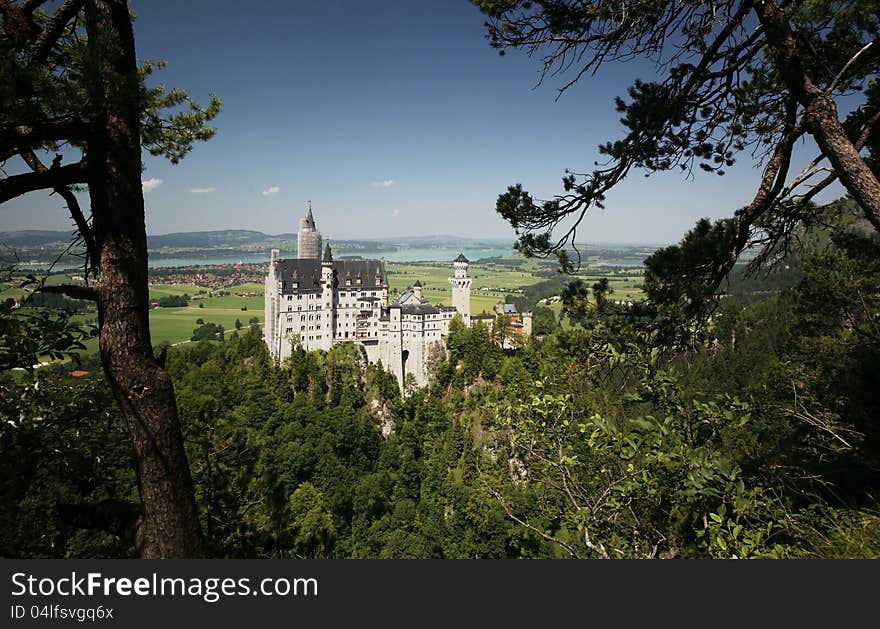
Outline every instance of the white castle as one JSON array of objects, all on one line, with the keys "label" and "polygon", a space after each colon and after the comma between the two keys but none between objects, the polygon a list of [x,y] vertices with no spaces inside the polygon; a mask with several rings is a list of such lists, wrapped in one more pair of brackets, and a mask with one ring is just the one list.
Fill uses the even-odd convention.
[{"label": "white castle", "polygon": [[466,326],[470,325],[470,301],[471,279],[467,276],[468,260],[461,254],[455,259],[453,276],[449,278],[452,288],[452,306],[432,305],[422,297],[422,284],[418,281],[389,304],[389,290],[384,260],[334,260],[329,242],[319,260],[321,241],[310,207],[308,216],[300,221],[298,240],[298,259],[279,259],[280,251],[273,248],[265,284],[265,317],[264,340],[276,362],[290,357],[295,346],[307,350],[328,350],[337,343],[354,342],[364,346],[369,362],[380,362],[396,376],[402,387],[408,375],[412,375],[417,386],[427,385],[430,364],[444,351],[450,323],[456,313],[460,313]]}]

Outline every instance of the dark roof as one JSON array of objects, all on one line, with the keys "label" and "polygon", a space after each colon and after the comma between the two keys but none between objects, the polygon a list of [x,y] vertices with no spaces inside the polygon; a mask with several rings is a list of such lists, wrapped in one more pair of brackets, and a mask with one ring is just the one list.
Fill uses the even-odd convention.
[{"label": "dark roof", "polygon": [[[317,291],[322,289],[320,284],[322,268],[322,263],[315,259],[285,259],[277,261],[275,269],[276,280],[282,282],[282,293],[288,294],[306,291]],[[353,260],[344,259],[331,262],[335,281],[337,285],[347,279],[353,280],[350,289],[373,290],[387,288],[387,279],[384,260]],[[378,274],[381,284],[374,283]],[[361,285],[356,284],[356,278],[361,278]],[[299,285],[293,289],[294,282]]]},{"label": "dark roof", "polygon": [[454,263],[455,262],[462,262],[469,263],[469,261],[461,252],[456,259],[455,257]]},{"label": "dark roof", "polygon": [[410,305],[405,305],[397,306],[401,309],[401,313],[405,315],[416,315],[435,314],[439,314],[440,311],[437,307],[430,304],[414,304]]},{"label": "dark roof", "polygon": [[329,241],[328,241],[326,245],[324,253],[322,262],[324,263],[333,262],[332,252]]},{"label": "dark roof", "polygon": [[419,280],[415,280],[417,281],[412,285],[413,288],[417,287],[421,287],[423,286],[421,282]]},{"label": "dark roof", "polygon": [[507,303],[503,303],[503,310],[504,314],[518,314],[516,308],[514,304]]}]

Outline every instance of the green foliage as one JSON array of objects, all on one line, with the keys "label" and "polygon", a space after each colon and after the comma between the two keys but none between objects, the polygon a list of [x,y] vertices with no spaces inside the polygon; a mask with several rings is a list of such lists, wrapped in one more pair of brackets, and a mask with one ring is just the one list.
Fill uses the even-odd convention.
[{"label": "green foliage", "polygon": [[207,322],[193,330],[193,334],[190,340],[194,342],[206,340],[223,340],[225,331],[222,325]]},{"label": "green foliage", "polygon": [[177,308],[189,306],[190,295],[184,293],[183,295],[169,295],[160,297],[157,301],[160,307],[171,308]]},{"label": "green foliage", "polygon": [[136,484],[130,463],[131,453],[125,426],[109,389],[100,377],[76,381],[63,371],[46,368],[22,382],[0,384],[0,449],[0,555],[11,558],[131,556],[134,550],[116,536],[96,528],[83,528],[75,516],[79,509],[107,501],[136,499]]},{"label": "green foliage", "polygon": [[335,542],[336,534],[332,519],[332,514],[326,510],[321,492],[308,482],[304,482],[293,493],[290,498],[290,524],[294,546],[294,552],[298,557],[319,558],[328,556]]},{"label": "green foliage", "polygon": [[177,88],[167,89],[162,83],[151,87],[146,86],[147,79],[157,70],[166,67],[166,62],[147,60],[139,68],[143,108],[141,134],[143,146],[153,155],[166,157],[172,164],[176,164],[190,152],[194,141],[207,141],[215,135],[216,129],[206,125],[219,115],[223,102],[211,93],[208,105],[203,107],[192,100],[187,91]]},{"label": "green foliage", "polygon": [[12,300],[0,301],[0,372],[16,368],[31,370],[42,361],[69,359],[77,359],[80,352],[85,349],[84,342],[97,334],[96,328],[91,325],[83,325],[72,318],[72,312],[45,308],[16,308]]},{"label": "green foliage", "polygon": [[644,289],[650,301],[657,307],[667,311],[678,310],[685,316],[697,315],[711,306],[710,300],[714,294],[715,278],[711,274],[730,254],[735,234],[735,225],[730,219],[713,222],[702,218],[684,237],[679,244],[661,249],[645,260]]},{"label": "green foliage", "polygon": [[533,336],[545,336],[554,333],[557,329],[557,324],[556,317],[552,309],[542,306],[537,306],[532,309],[533,319]]}]

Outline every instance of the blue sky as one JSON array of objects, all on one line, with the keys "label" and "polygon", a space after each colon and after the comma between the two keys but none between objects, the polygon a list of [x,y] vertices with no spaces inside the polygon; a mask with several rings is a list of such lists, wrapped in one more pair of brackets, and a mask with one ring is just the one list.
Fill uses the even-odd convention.
[{"label": "blue sky", "polygon": [[[537,88],[539,61],[514,52],[501,58],[485,41],[482,14],[465,0],[406,0],[192,1],[132,0],[139,59],[166,59],[168,68],[154,76],[166,85],[186,88],[202,103],[213,92],[224,101],[214,140],[197,146],[179,166],[145,155],[147,226],[150,233],[240,228],[276,233],[293,231],[311,199],[319,229],[328,237],[341,239],[446,234],[514,239],[513,230],[494,212],[495,198],[512,183],[520,183],[540,199],[559,193],[565,168],[588,171],[597,157],[595,146],[622,133],[612,102],[635,77],[653,78],[650,65],[611,66],[555,99],[562,80],[550,78]],[[700,173],[692,182],[673,174],[645,178],[638,172],[609,195],[605,210],[594,210],[580,227],[580,242],[668,243],[676,241],[700,216],[725,217],[750,200],[760,174],[745,156],[725,178]],[[4,207],[4,229],[64,229],[70,224],[56,197],[35,192]],[[813,155],[805,148],[803,161]]]}]

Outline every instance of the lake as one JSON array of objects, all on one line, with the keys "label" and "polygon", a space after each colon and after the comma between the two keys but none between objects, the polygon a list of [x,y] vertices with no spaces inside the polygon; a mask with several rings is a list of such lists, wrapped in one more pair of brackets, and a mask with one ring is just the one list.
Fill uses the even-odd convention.
[{"label": "lake", "polygon": [[[357,254],[361,258],[382,258],[391,262],[409,262],[424,261],[451,262],[461,253],[471,261],[495,257],[511,257],[520,255],[512,248],[489,247],[483,248],[411,247],[401,247],[396,250],[368,251]],[[149,268],[173,268],[195,266],[212,266],[239,263],[266,263],[269,259],[269,252],[252,254],[222,255],[198,257],[149,258]],[[82,262],[78,259],[59,262],[55,267],[55,271],[81,269]],[[27,262],[20,265],[18,268],[32,270],[47,270],[49,263]],[[342,252],[336,257],[342,259],[350,256]],[[296,255],[292,252],[283,252],[282,257]]]}]

